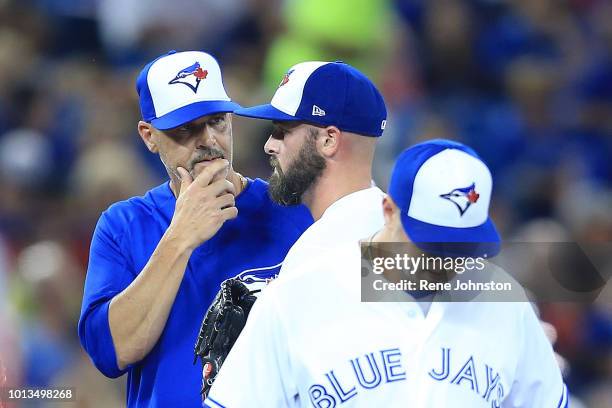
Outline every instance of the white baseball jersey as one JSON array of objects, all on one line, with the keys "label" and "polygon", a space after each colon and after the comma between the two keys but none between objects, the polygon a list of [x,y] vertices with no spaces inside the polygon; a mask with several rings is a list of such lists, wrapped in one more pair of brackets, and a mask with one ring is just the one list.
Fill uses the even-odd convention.
[{"label": "white baseball jersey", "polygon": [[427,314],[416,302],[360,303],[360,251],[356,243],[319,255],[290,276],[272,282],[254,306],[245,328],[223,366],[204,405],[208,407],[303,407],[326,408],[341,407],[568,407],[568,397],[553,350],[528,302],[499,302],[431,303]]},{"label": "white baseball jersey", "polygon": [[308,261],[315,255],[321,251],[325,251],[331,247],[369,237],[384,226],[384,219],[382,209],[382,201],[386,194],[377,187],[373,186],[347,195],[339,199],[326,209],[321,218],[312,224],[300,237],[291,248],[286,256],[280,271],[280,276],[289,275],[291,270]]}]

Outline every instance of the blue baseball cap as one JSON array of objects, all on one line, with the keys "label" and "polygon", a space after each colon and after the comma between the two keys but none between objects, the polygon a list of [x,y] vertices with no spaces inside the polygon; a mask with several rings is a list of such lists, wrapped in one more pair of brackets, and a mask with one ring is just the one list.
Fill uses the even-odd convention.
[{"label": "blue baseball cap", "polygon": [[235,110],[236,115],[275,121],[301,121],[323,126],[335,126],[344,131],[375,137],[381,136],[386,125],[387,112],[383,98],[374,84],[363,74],[353,67],[340,61],[330,62],[311,61],[297,64],[290,68],[282,79],[278,88],[269,104]]},{"label": "blue baseball cap", "polygon": [[415,245],[425,251],[452,256],[495,256],[500,250],[500,237],[488,213],[492,190],[492,176],[487,166],[470,147],[450,140],[437,139],[415,145],[402,152],[397,161],[392,174],[389,187],[389,194],[401,211],[401,221],[406,234]]},{"label": "blue baseball cap", "polygon": [[195,51],[187,51],[181,52],[171,51],[147,64],[140,73],[136,82],[136,86],[139,97],[142,119],[161,130],[165,130],[174,128],[204,116],[224,112],[232,112],[241,107],[230,99],[226,93],[223,85],[220,67],[215,58],[205,52]]}]

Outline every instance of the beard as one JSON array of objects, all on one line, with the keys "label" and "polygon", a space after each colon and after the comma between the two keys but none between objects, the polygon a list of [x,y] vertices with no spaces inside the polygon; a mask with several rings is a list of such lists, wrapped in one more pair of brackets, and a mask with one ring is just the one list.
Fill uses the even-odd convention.
[{"label": "beard", "polygon": [[317,180],[326,168],[326,164],[325,160],[316,150],[315,143],[315,139],[308,137],[293,162],[284,173],[278,161],[274,156],[270,158],[270,163],[274,170],[268,181],[269,183],[269,194],[272,200],[277,203],[284,206],[288,206],[301,204],[304,194]]}]

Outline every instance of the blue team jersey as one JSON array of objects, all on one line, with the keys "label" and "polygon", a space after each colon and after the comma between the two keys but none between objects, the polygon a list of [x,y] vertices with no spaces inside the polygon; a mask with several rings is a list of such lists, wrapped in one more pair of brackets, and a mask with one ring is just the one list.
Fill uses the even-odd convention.
[{"label": "blue team jersey", "polygon": [[257,179],[251,180],[243,192],[236,197],[237,218],[226,222],[214,237],[197,248],[192,254],[164,329],[157,343],[145,358],[122,371],[118,368],[108,320],[109,304],[113,297],[125,289],[143,269],[170,223],[174,212],[176,201],[168,182],[151,190],[143,197],[137,197],[114,204],[101,215],[93,236],[78,331],[81,343],[98,369],[108,377],[117,377],[127,372],[127,407],[200,407],[201,369],[200,364],[193,365],[193,349],[204,314],[218,291],[222,280],[253,270],[272,276],[276,273],[288,250],[301,234],[312,222],[312,217],[305,206],[282,207],[269,200],[267,182]]}]

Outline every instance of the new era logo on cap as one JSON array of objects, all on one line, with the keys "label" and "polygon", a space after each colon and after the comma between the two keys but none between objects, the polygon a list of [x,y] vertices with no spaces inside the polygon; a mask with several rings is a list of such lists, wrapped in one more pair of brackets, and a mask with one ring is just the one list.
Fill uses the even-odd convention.
[{"label": "new era logo on cap", "polygon": [[172,51],[146,65],[137,79],[137,89],[140,99],[140,104],[143,120],[151,123],[159,129],[165,130],[179,126],[203,116],[221,112],[232,112],[240,106],[230,100],[224,89],[220,68],[216,60],[209,54],[197,51],[176,52]]},{"label": "new era logo on cap", "polygon": [[312,115],[315,116],[325,116],[326,114],[325,110],[322,109],[316,105],[313,105],[312,110]]},{"label": "new era logo on cap", "polygon": [[380,137],[385,126],[381,125],[386,119],[386,109],[383,98],[374,84],[363,74],[349,65],[338,61],[334,62],[309,61],[297,64],[289,69],[280,82],[270,104],[237,110],[236,114],[244,116],[277,121],[303,121],[325,126],[336,126],[342,130],[368,136]]}]

